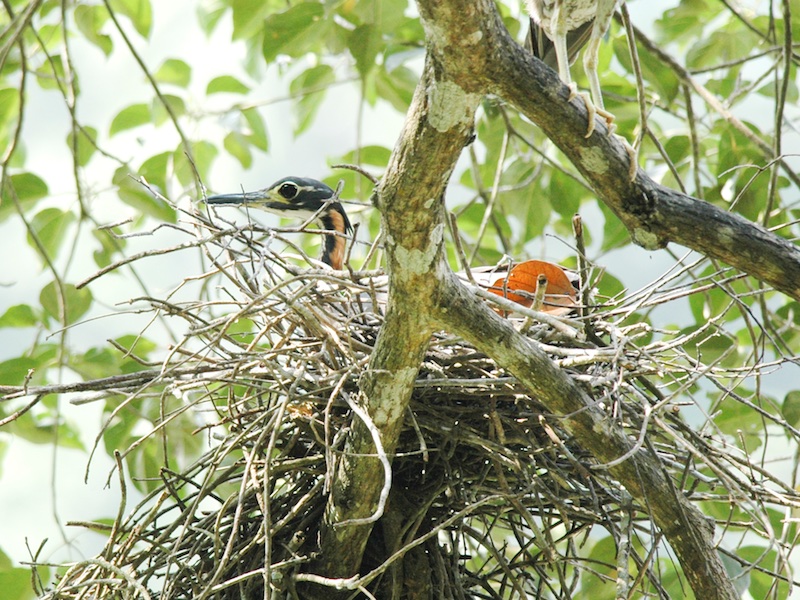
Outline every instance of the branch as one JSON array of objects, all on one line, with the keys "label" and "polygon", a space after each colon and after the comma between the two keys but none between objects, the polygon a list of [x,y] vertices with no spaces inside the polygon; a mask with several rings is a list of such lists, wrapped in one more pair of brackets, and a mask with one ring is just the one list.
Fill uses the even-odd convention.
[{"label": "branch", "polygon": [[[587,112],[580,96],[568,103],[568,90],[554,72],[521,48],[498,21],[494,8],[489,6],[478,18],[489,19],[495,26],[484,31],[479,56],[470,58],[475,64],[474,73],[481,74],[488,88],[511,103],[537,124],[573,163],[607,206],[619,217],[631,234],[634,242],[648,249],[662,248],[672,241],[729,264],[800,301],[800,250],[790,242],[737,214],[723,210],[712,204],[659,185],[640,169],[634,182],[628,180],[628,156],[620,142],[599,122],[593,135],[585,140]],[[447,22],[437,21],[439,27],[448,27]],[[451,0],[448,4],[465,4],[459,0]],[[480,26],[474,23],[467,31],[473,31]],[[442,20],[447,12],[441,8]]]},{"label": "branch", "polygon": [[[552,71],[522,51],[509,37],[492,2],[488,0],[419,0],[419,9],[429,37],[429,61],[436,66],[436,78],[425,85],[432,98],[436,90],[448,89],[449,96],[456,99],[452,111],[456,116],[462,113],[458,100],[483,88],[516,102],[563,149],[602,196],[650,247],[667,243],[654,217],[670,197],[640,172],[635,183],[628,182],[627,155],[615,138],[596,134],[586,142],[585,106],[566,103],[568,91]],[[657,456],[645,447],[637,451],[628,436],[539,349],[471,295],[446,266],[444,259],[431,271],[436,274],[435,317],[438,323],[468,340],[516,375],[586,449],[626,487],[642,506],[648,506],[654,521],[669,539],[697,596],[733,598],[737,596],[715,551],[711,528],[700,511],[672,486]],[[446,125],[457,127],[458,119],[449,124],[441,122],[433,102],[430,114],[422,122],[437,130]],[[436,155],[434,147],[416,156],[419,162],[443,160],[447,165],[451,156]],[[421,238],[434,237],[438,221],[427,231],[416,231]],[[396,235],[389,222],[386,231],[389,237]]]},{"label": "branch", "polygon": [[532,341],[516,331],[508,321],[498,316],[467,290],[454,275],[444,280],[440,297],[446,299],[437,315],[443,326],[472,344],[511,372],[552,414],[547,416],[548,421],[555,421],[572,435],[577,442],[597,460],[594,470],[607,469],[641,505],[647,507],[651,517],[671,543],[697,598],[738,598],[715,549],[712,524],[668,479],[657,455],[646,444],[636,447],[620,426]]},{"label": "branch", "polygon": [[[380,435],[386,454],[391,457],[402,430],[417,375],[435,325],[423,316],[434,312],[436,280],[430,273],[444,262],[443,247],[444,229],[441,197],[457,160],[472,134],[473,115],[481,96],[464,92],[459,86],[433,76],[439,67],[429,56],[399,139],[376,196],[386,237],[385,245],[390,294],[385,318],[367,369],[360,382],[361,394],[357,400],[365,409]],[[373,524],[362,521],[376,512],[385,479],[384,470],[366,420],[356,420],[336,471],[321,533],[319,559],[310,566],[312,572],[330,579],[344,579],[358,572],[365,546]],[[310,585],[304,593],[308,597],[330,598],[333,591]]]}]

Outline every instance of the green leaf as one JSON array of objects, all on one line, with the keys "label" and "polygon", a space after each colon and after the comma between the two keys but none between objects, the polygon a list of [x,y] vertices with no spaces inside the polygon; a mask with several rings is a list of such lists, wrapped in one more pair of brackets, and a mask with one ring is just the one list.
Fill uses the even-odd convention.
[{"label": "green leaf", "polygon": [[[135,453],[128,455],[127,459],[128,469],[136,489],[143,494],[153,492],[160,486],[159,475],[163,467],[165,458],[162,453],[155,436],[151,436],[137,448]],[[169,449],[174,452],[174,448]]]},{"label": "green leaf", "polygon": [[620,220],[607,206],[604,202],[599,202],[598,205],[604,216],[604,223],[602,245],[602,250],[606,251],[624,246],[630,240],[628,232],[624,225]]},{"label": "green leaf", "polygon": [[265,18],[275,11],[285,9],[287,3],[283,0],[231,0],[230,5],[233,16],[233,33],[232,37],[234,40],[249,39],[254,37],[261,29]]},{"label": "green leaf", "polygon": [[[754,411],[747,406],[733,399],[728,398],[723,401],[714,419],[714,423],[719,427],[720,431],[729,435],[739,447],[743,440],[747,447],[748,451],[753,451],[762,445],[764,432],[761,417]],[[742,396],[746,396],[745,390],[738,390]],[[708,394],[713,397],[719,397],[718,393]]]},{"label": "green leaf", "polygon": [[405,113],[409,108],[419,77],[411,70],[405,67],[397,67],[388,72],[384,67],[377,71],[375,79],[375,88],[379,97],[389,102],[398,112]]},{"label": "green leaf", "polygon": [[[409,21],[419,19],[410,19],[405,16],[407,4],[403,2],[367,1],[356,2],[341,2],[333,3],[338,14],[346,20],[359,26],[363,24],[372,24],[379,27],[379,31],[393,35]],[[423,38],[419,36],[418,40]]]},{"label": "green leaf", "polygon": [[359,26],[349,34],[348,46],[356,62],[356,67],[362,79],[366,79],[371,70],[376,66],[376,57],[381,48],[382,42],[380,33],[376,26],[369,24]]},{"label": "green leaf", "polygon": [[774,577],[771,570],[773,565],[782,560],[774,549],[769,549],[763,545],[749,545],[738,548],[736,554],[748,565],[752,564],[756,567],[747,570],[750,578],[749,593],[748,598],[776,598],[785,599],[790,597],[791,590],[784,579]]},{"label": "green leaf", "polygon": [[[787,87],[786,102],[792,105],[796,105],[800,99],[800,91],[795,81],[791,79],[788,83]],[[774,81],[762,86],[756,90],[757,93],[770,99],[774,99],[776,90]]]},{"label": "green leaf", "polygon": [[682,167],[688,167],[692,151],[690,139],[688,135],[671,135],[664,143],[664,147],[673,163],[680,169]]},{"label": "green leaf", "polygon": [[295,130],[296,135],[308,128],[324,98],[327,87],[335,82],[335,76],[332,68],[327,65],[317,65],[306,70],[290,83],[290,91],[292,95],[300,96],[293,107],[297,118]]},{"label": "green leaf", "polygon": [[[674,100],[680,91],[680,82],[674,72],[666,66],[660,58],[639,45],[638,53],[643,76],[646,82],[663,100],[670,101]],[[634,72],[630,60],[630,53],[627,49],[627,44],[621,40],[615,45],[616,57],[624,66],[628,72]]]},{"label": "green leaf", "polygon": [[[746,137],[738,131],[720,123],[719,142],[717,150],[718,158],[716,175],[723,180],[719,184],[724,185],[729,178],[743,176],[750,177],[755,169],[749,169],[745,175],[740,175],[741,166],[749,164],[754,165],[760,164],[762,157],[758,148]],[[761,135],[759,128],[745,121],[746,126],[757,135]]]},{"label": "green leaf", "polygon": [[[684,346],[684,350],[690,355],[696,358],[706,364],[712,364],[721,357],[736,348],[736,341],[722,331],[712,327],[707,329],[692,339],[692,341]],[[687,335],[694,332],[700,328],[700,326],[692,326],[682,331],[683,334]]]},{"label": "green leaf", "polygon": [[90,379],[103,377],[110,373],[133,373],[149,368],[143,361],[149,360],[150,354],[156,350],[156,343],[140,336],[129,335],[118,338],[114,341],[127,351],[120,352],[119,348],[107,346],[92,348],[82,355],[74,355],[70,363],[71,367],[85,379]]},{"label": "green leaf", "polygon": [[[701,293],[692,294],[689,298],[689,302],[695,322],[700,323],[704,323],[716,316],[721,314],[725,307],[730,302],[730,298],[725,290],[718,288],[712,288]],[[707,271],[713,271],[710,267]]]},{"label": "green leaf", "polygon": [[264,36],[262,48],[264,58],[269,63],[273,62],[279,54],[283,54],[294,57],[300,56],[318,44],[322,38],[321,31],[311,31],[317,24],[322,22],[324,11],[322,4],[315,2],[303,2],[296,5],[283,12],[271,14],[264,23]]},{"label": "green leaf", "polygon": [[[616,297],[625,291],[625,287],[621,281],[612,274],[607,271],[601,274],[603,275],[597,280],[592,282],[597,290],[597,297],[602,300]],[[637,315],[633,321],[638,323],[645,319]]]},{"label": "green leaf", "polygon": [[96,265],[101,268],[108,266],[112,261],[115,254],[125,247],[127,243],[125,239],[116,238],[105,228],[101,230],[93,229],[92,233],[95,238],[100,244],[100,248],[93,251],[92,254]]},{"label": "green leaf", "polygon": [[[73,284],[63,283],[63,297],[57,284],[53,281],[47,284],[42,290],[39,297],[41,305],[48,314],[63,325],[73,324],[90,309],[93,300],[91,292],[88,288],[77,289]],[[62,303],[66,318],[62,319]]]},{"label": "green leaf", "polygon": [[195,169],[201,178],[207,178],[212,161],[218,153],[218,149],[211,143],[200,141],[192,144],[192,148],[194,167],[189,161],[183,148],[179,147],[173,154],[174,167],[175,173],[182,185],[189,185],[196,180]]},{"label": "green leaf", "polygon": [[13,175],[7,180],[7,187],[3,189],[3,193],[0,199],[0,223],[11,215],[16,213],[16,207],[11,194],[15,194],[20,204],[23,211],[31,208],[41,199],[47,196],[48,190],[46,183],[39,177],[32,173],[26,172]]},{"label": "green leaf", "polygon": [[99,48],[106,56],[110,55],[113,49],[113,43],[110,36],[99,33],[103,26],[109,18],[108,13],[104,7],[100,5],[95,5],[79,4],[75,9],[73,14],[77,27],[84,35],[85,39]]},{"label": "green leaf", "polygon": [[142,37],[148,38],[150,34],[152,26],[152,10],[150,0],[110,0],[110,4],[112,9],[124,15],[130,19],[136,30]]},{"label": "green leaf", "polygon": [[[31,573],[30,568],[13,567],[10,558],[5,554],[0,551],[0,588],[3,592],[3,598],[6,600],[30,600],[36,597],[31,588]],[[5,443],[0,448],[0,458],[5,449]]]},{"label": "green leaf", "polygon": [[133,353],[143,359],[147,359],[151,353],[158,349],[158,345],[153,341],[141,335],[126,334],[115,339],[116,344],[123,348],[129,353]]},{"label": "green leaf", "polygon": [[[153,122],[157,125],[161,125],[171,119],[171,117],[165,106],[159,98],[155,98],[153,102],[152,109]],[[164,94],[162,97],[171,110],[175,117],[178,118],[186,113],[186,107],[183,99],[177,96],[168,94]]]},{"label": "green leaf", "polygon": [[33,414],[33,411],[29,411],[11,423],[10,428],[11,433],[18,436],[27,441],[36,444],[51,444],[56,440],[59,447],[78,449],[84,449],[78,431],[74,424],[65,421],[57,409],[58,396],[54,395],[46,395],[40,402],[37,408],[46,407],[46,411]]},{"label": "green leaf", "polygon": [[36,369],[39,365],[37,361],[30,357],[24,356],[0,362],[0,384],[10,386],[19,386],[23,384],[31,371]]},{"label": "green leaf", "polygon": [[51,260],[56,257],[65,238],[76,218],[71,211],[63,211],[57,208],[47,208],[36,214],[31,220],[31,228],[38,241],[34,241],[30,231],[27,236],[28,244],[38,251],[40,243],[44,251]]},{"label": "green leaf", "polygon": [[[511,187],[506,191],[500,192],[498,199],[504,209],[503,214],[517,217],[525,227],[518,240],[519,248],[515,250],[515,254],[523,251],[522,245],[539,236],[544,230],[550,219],[552,210],[551,204],[547,195],[543,194],[532,202],[532,197],[535,192],[531,186],[520,187],[522,182],[531,178],[534,166],[526,161],[516,162],[514,170],[504,172],[503,183],[508,183]],[[509,230],[503,234],[508,237],[513,233]],[[553,199],[560,199],[557,195]]]},{"label": "green leaf", "polygon": [[[61,23],[57,24],[45,24],[38,28],[38,32],[37,41],[41,41],[44,45],[44,49],[51,53],[58,53],[63,46],[64,34]],[[40,12],[40,15],[45,12],[45,4]],[[17,2],[21,8],[25,3]]]},{"label": "green leaf", "polygon": [[[573,215],[579,211],[581,198],[586,195],[586,191],[583,185],[572,176],[558,170],[554,170],[551,176],[549,185],[546,194],[542,194],[542,197],[551,199],[552,206],[559,214],[562,218],[571,222]],[[539,202],[538,198],[535,202]]]},{"label": "green leaf", "polygon": [[[66,77],[62,59],[60,55],[52,55],[50,59],[42,63],[36,70],[37,81],[40,87],[45,90],[54,90],[58,91],[60,88],[59,81],[63,86],[66,79]],[[73,72],[73,86],[76,91],[76,96],[80,93],[77,74]]]},{"label": "green leaf", "polygon": [[355,164],[364,165],[362,164],[372,165],[385,168],[388,164],[389,159],[391,155],[391,149],[384,146],[376,145],[368,145],[355,150],[348,152],[341,156],[336,162],[340,163]]},{"label": "green leaf", "polygon": [[225,331],[226,335],[236,339],[238,343],[242,344],[251,343],[254,338],[258,328],[252,320],[245,318],[239,318],[229,325]]},{"label": "green leaf", "polygon": [[75,148],[77,159],[77,163],[81,166],[86,166],[97,149],[97,130],[86,125],[83,129],[78,131],[77,144],[73,143],[74,136],[71,131],[67,137],[67,144],[71,151]]},{"label": "green leaf", "polygon": [[9,307],[6,311],[0,318],[0,327],[32,327],[39,324],[39,319],[31,306],[24,304],[19,304]]},{"label": "green leaf", "polygon": [[[136,438],[134,434],[135,428],[144,422],[139,415],[138,407],[143,401],[139,399],[134,399],[122,411],[117,411],[114,417],[103,430],[103,442],[107,452],[112,455],[115,450],[129,446]],[[117,407],[123,398],[119,396],[111,396],[106,401],[106,408],[104,412],[108,415],[113,409]]]},{"label": "green leaf", "polygon": [[245,94],[251,89],[235,77],[229,75],[217,76],[209,82],[206,89],[206,94],[209,95],[216,93],[228,93]]},{"label": "green leaf", "polygon": [[162,83],[170,84],[185,88],[189,85],[191,78],[191,67],[184,61],[177,59],[167,59],[156,72],[154,76],[156,80]]},{"label": "green leaf", "polygon": [[224,148],[233,156],[237,159],[244,168],[249,168],[252,163],[252,153],[250,152],[249,145],[247,138],[241,134],[236,132],[232,132],[225,136],[223,143]]},{"label": "green leaf", "polygon": [[197,9],[198,21],[203,31],[207,36],[211,35],[223,16],[228,12],[229,7],[220,3],[211,4],[207,3],[200,3]]},{"label": "green leaf", "polygon": [[119,373],[119,354],[115,349],[108,347],[102,348],[91,348],[83,354],[74,355],[70,363],[70,368],[73,369],[85,380],[105,377],[110,373]]},{"label": "green leaf", "polygon": [[252,145],[265,152],[268,150],[268,140],[266,127],[263,118],[256,108],[249,108],[241,111],[249,127],[248,131],[243,131]]},{"label": "green leaf", "polygon": [[144,125],[152,122],[152,116],[150,106],[143,103],[129,105],[122,110],[113,118],[108,135],[112,136],[122,131]]},{"label": "green leaf", "polygon": [[683,0],[677,7],[665,11],[661,19],[657,20],[655,24],[659,40],[664,41],[668,40],[674,42],[682,40],[693,39],[701,36],[703,29],[708,23],[711,16],[707,0]]},{"label": "green leaf", "polygon": [[175,222],[177,218],[175,210],[165,202],[155,197],[133,177],[131,171],[125,167],[120,167],[115,173],[112,182],[118,186],[118,195],[123,202],[134,208],[143,215],[151,216],[159,221],[168,222]]},{"label": "green leaf", "polygon": [[145,179],[151,185],[158,189],[162,194],[166,192],[167,188],[167,174],[172,162],[172,152],[167,151],[153,156],[143,162],[138,171],[139,175]]},{"label": "green leaf", "polygon": [[746,28],[736,23],[732,23],[708,34],[697,38],[694,44],[687,54],[686,59],[686,66],[692,68],[699,69],[717,66],[722,63],[734,62],[747,56],[761,41]]},{"label": "green leaf", "polygon": [[20,95],[19,91],[13,88],[0,88],[0,128],[5,129],[10,125],[16,123],[19,115],[19,101]]},{"label": "green leaf", "polygon": [[617,550],[614,539],[610,536],[602,536],[591,546],[589,557],[595,567],[591,570],[586,570],[582,575],[582,586],[591,591],[591,599],[596,600],[614,600],[616,596],[616,589],[614,582],[615,570],[609,562],[609,556],[616,556]]},{"label": "green leaf", "polygon": [[792,427],[796,428],[800,427],[800,390],[793,390],[786,394],[781,410],[784,418]]}]

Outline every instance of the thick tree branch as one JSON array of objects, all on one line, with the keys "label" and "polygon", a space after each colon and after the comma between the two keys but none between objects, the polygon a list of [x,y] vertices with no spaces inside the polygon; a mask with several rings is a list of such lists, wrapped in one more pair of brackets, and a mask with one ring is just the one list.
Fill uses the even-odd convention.
[{"label": "thick tree branch", "polygon": [[[436,274],[439,287],[436,317],[442,325],[466,338],[516,375],[598,461],[605,464],[642,506],[649,506],[653,520],[669,539],[698,598],[736,598],[736,593],[713,547],[712,531],[701,514],[666,478],[656,455],[635,449],[621,427],[607,419],[607,415],[537,348],[473,297],[442,262]],[[473,91],[485,82],[487,88],[518,104],[563,149],[603,197],[649,247],[666,244],[665,232],[655,226],[653,205],[667,203],[668,198],[653,198],[654,192],[665,192],[640,172],[635,185],[628,181],[627,155],[613,137],[595,134],[588,142],[584,137],[586,118],[576,118],[582,111],[565,102],[567,91],[552,71],[525,54],[506,32],[490,0],[418,0],[429,41],[429,52],[448,74],[456,74],[458,83]]]},{"label": "thick tree branch", "polygon": [[[712,204],[659,185],[640,169],[634,182],[628,180],[628,156],[619,140],[608,134],[601,122],[588,140],[584,138],[587,114],[581,96],[567,103],[568,89],[559,80],[557,74],[535,59],[515,42],[499,22],[495,21],[497,26],[484,33],[483,53],[473,58],[476,73],[483,73],[489,89],[514,105],[539,126],[573,163],[600,197],[623,222],[636,243],[648,249],[662,248],[672,241],[729,264],[800,301],[800,250],[790,242],[735,213],[725,211]],[[485,13],[480,18],[497,19]],[[453,0],[454,5],[467,3]],[[488,7],[494,15],[494,6]]]},{"label": "thick tree branch", "polygon": [[[368,369],[362,378],[360,402],[380,432],[384,449],[390,456],[398,441],[417,374],[435,324],[424,316],[433,312],[433,292],[437,282],[429,275],[443,260],[442,198],[453,167],[470,137],[474,112],[482,96],[468,93],[441,73],[434,61],[429,60],[386,173],[375,198],[382,218],[391,291],[386,314]],[[320,557],[311,570],[326,577],[345,578],[358,572],[363,551],[373,523],[350,524],[346,522],[375,515],[384,481],[383,467],[375,456],[376,449],[370,433],[362,421],[356,421],[340,460],[327,507],[321,539]],[[312,589],[308,593],[330,598],[330,589]]]},{"label": "thick tree branch", "polygon": [[453,274],[443,280],[440,294],[441,310],[438,315],[442,325],[474,345],[516,376],[553,414],[548,417],[570,433],[600,464],[595,468],[608,470],[642,506],[647,506],[651,517],[670,542],[698,598],[738,598],[715,549],[712,525],[667,478],[658,457],[646,447],[637,448],[616,423],[560,369],[529,339],[517,332],[508,321],[498,316],[467,290]]}]

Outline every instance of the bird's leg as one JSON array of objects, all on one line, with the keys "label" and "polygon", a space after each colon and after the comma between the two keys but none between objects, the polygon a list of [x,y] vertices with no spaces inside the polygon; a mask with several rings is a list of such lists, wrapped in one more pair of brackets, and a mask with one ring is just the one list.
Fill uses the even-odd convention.
[{"label": "bird's leg", "polygon": [[[601,37],[594,38],[594,28],[592,37],[588,43],[584,55],[584,68],[589,82],[591,94],[591,101],[586,94],[587,110],[590,118],[586,138],[590,137],[593,132],[595,127],[594,118],[595,114],[600,115],[606,122],[609,134],[613,133],[615,126],[613,122],[615,118],[613,114],[605,110],[597,70],[599,46]],[[597,21],[594,22],[596,27]]]},{"label": "bird's leg", "polygon": [[568,86],[570,91],[568,101],[574,99],[577,94],[577,85],[571,80],[569,55],[567,44],[567,36],[568,32],[567,23],[567,15],[563,8],[563,2],[556,0],[551,17],[552,39],[556,54],[559,76],[563,83]]},{"label": "bird's leg", "polygon": [[[607,32],[618,0],[598,0],[596,14],[591,35],[584,56],[584,68],[589,81],[592,98],[595,103],[597,111],[606,121],[609,135],[614,133],[615,127],[614,122],[614,115],[605,110],[597,70],[600,42]],[[629,158],[629,177],[631,181],[635,180],[638,167],[638,151],[623,137],[617,134],[617,138],[621,140]]]},{"label": "bird's leg", "polygon": [[[598,0],[590,37],[584,55],[583,64],[589,82],[592,100],[594,104],[594,112],[605,119],[610,135],[614,130],[614,116],[604,109],[604,104],[597,71],[599,50],[601,41],[608,30],[613,13],[616,7],[617,0]],[[590,136],[594,129],[593,118],[590,122],[586,138]],[[590,116],[594,116],[589,109]]]},{"label": "bird's leg", "polygon": [[621,140],[629,158],[629,168],[628,173],[629,181],[633,182],[636,178],[638,167],[638,155],[639,157],[638,147],[634,148],[622,135],[616,135]]}]

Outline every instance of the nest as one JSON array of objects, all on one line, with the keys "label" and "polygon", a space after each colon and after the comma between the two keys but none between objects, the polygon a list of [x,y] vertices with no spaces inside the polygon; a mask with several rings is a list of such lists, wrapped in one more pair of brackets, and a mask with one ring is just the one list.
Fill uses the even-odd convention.
[{"label": "nest", "polygon": [[[149,436],[161,435],[170,446],[169,423],[188,414],[208,436],[209,448],[192,465],[160,470],[160,481],[136,507],[121,506],[101,556],[71,565],[45,597],[52,599],[104,598],[217,599],[262,598],[268,581],[272,598],[303,598],[308,567],[317,557],[319,533],[332,480],[359,402],[359,384],[381,325],[381,279],[376,271],[336,274],[327,269],[297,267],[301,263],[273,250],[281,240],[302,257],[296,236],[252,226],[222,225],[192,214],[195,230],[185,230],[192,247],[201,249],[210,267],[193,277],[200,299],[168,303],[162,298],[145,300],[151,310],[188,322],[188,332],[147,381],[116,382],[112,391],[124,400],[150,392],[156,397],[176,399]],[[387,597],[397,580],[408,597],[467,598],[568,597],[577,590],[625,579],[632,588],[668,596],[657,561],[668,554],[642,506],[636,506],[622,487],[558,426],[558,421],[507,372],[462,340],[441,332],[434,336],[421,369],[392,466],[392,485],[383,519],[373,529],[359,575],[347,584],[354,597]],[[594,331],[608,344],[602,348],[543,323],[526,324],[528,334],[641,445],[655,448],[680,491],[730,512],[734,500],[762,519],[768,505],[797,506],[795,492],[766,474],[754,482],[748,457],[719,436],[695,434],[675,408],[709,371],[697,372],[697,361],[683,350],[686,339],[666,342],[641,325],[624,326],[623,316],[676,290],[666,289],[620,300],[591,315]],[[630,564],[638,576],[625,578]]]}]

